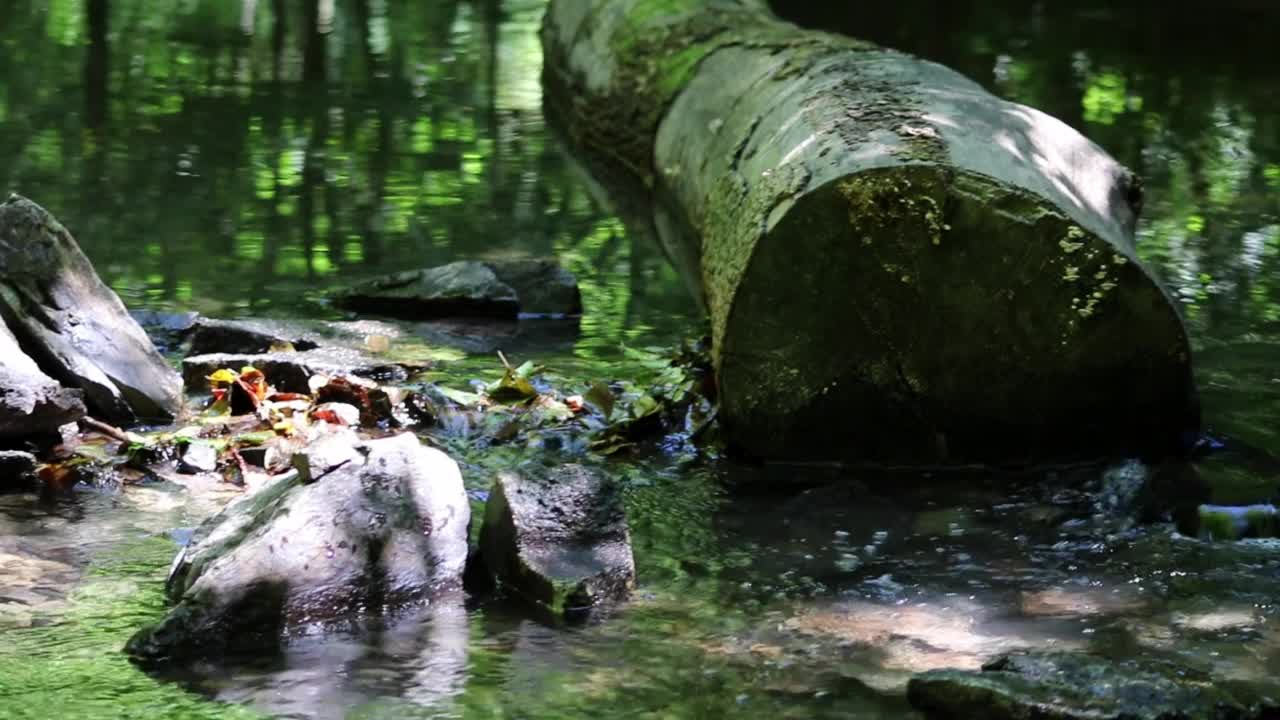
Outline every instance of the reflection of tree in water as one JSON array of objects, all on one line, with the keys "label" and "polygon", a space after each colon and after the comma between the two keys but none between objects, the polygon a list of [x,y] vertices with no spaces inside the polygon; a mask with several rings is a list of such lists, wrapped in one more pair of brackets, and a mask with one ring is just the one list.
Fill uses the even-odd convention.
[{"label": "reflection of tree in water", "polygon": [[538,90],[540,2],[488,0],[198,0],[53,0],[41,4],[0,2],[7,45],[0,46],[0,150],[13,160],[0,169],[3,184],[51,207],[81,239],[104,275],[132,303],[228,309],[302,311],[297,298],[314,298],[342,272],[352,276],[433,264],[464,256],[511,252],[563,255],[608,306],[596,308],[621,331],[635,295],[656,309],[683,312],[689,303],[654,252],[623,253],[644,267],[613,264],[601,235],[626,239],[595,206],[543,134]]},{"label": "reflection of tree in water", "polygon": [[[639,309],[685,310],[685,297],[652,248],[630,241],[595,207],[543,133],[538,86],[540,0],[198,0],[54,0],[39,4],[0,0],[0,148],[4,184],[49,205],[79,234],[105,275],[134,303],[297,309],[296,297],[313,298],[338,272],[359,275],[493,252],[563,253],[599,287],[596,306],[620,330]],[[1165,266],[1171,286],[1187,299],[1194,324],[1217,333],[1235,332],[1241,321],[1280,323],[1280,207],[1280,116],[1277,59],[1264,32],[1275,12],[1246,0],[1202,8],[1192,4],[1046,3],[906,0],[889,5],[781,4],[780,10],[946,62],[1009,96],[1056,113],[1142,172],[1149,189],[1142,251]]]}]

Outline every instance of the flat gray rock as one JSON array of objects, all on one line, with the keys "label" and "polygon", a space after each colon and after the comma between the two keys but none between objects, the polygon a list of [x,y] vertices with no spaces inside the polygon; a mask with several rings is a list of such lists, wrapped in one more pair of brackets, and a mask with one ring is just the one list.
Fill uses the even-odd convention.
[{"label": "flat gray rock", "polygon": [[982,718],[989,720],[1246,720],[1273,716],[1280,708],[1280,696],[1270,697],[1264,692],[1218,679],[1186,667],[1153,660],[1116,661],[1080,653],[1033,653],[1000,657],[984,666],[981,672],[953,671],[931,671],[911,679],[907,694],[912,705],[932,718]]},{"label": "flat gray rock", "polygon": [[398,325],[370,320],[348,322],[264,319],[232,320],[201,318],[194,323],[191,333],[190,355],[223,353],[250,354],[266,353],[285,345],[291,345],[296,352],[331,347],[335,347],[364,352],[378,337],[390,341],[402,337],[405,333]]},{"label": "flat gray rock", "polygon": [[343,348],[325,348],[299,352],[287,352],[260,354],[213,354],[192,356],[183,360],[183,380],[189,392],[202,392],[208,388],[207,376],[220,369],[227,368],[237,371],[246,366],[252,366],[262,371],[271,385],[281,392],[311,393],[308,380],[315,375],[343,376],[352,375],[383,383],[398,383],[407,380],[411,372],[427,368],[426,364],[400,363],[383,361],[357,351]]},{"label": "flat gray rock", "polygon": [[518,314],[561,316],[581,314],[582,308],[577,279],[554,260],[532,258],[457,262],[441,266],[404,272],[372,279],[337,293],[334,297],[335,304],[355,311],[376,313],[411,320],[450,317],[473,316],[515,319]]},{"label": "flat gray rock", "polygon": [[635,567],[621,491],[615,482],[595,470],[574,463],[551,468],[529,465],[516,472],[500,472],[489,494],[480,539],[480,553],[485,567],[503,586],[557,617],[574,616],[593,608],[626,600],[635,586]]},{"label": "flat gray rock", "polygon": [[438,267],[404,272],[377,278],[356,285],[335,295],[334,303],[342,307],[361,312],[368,312],[409,319],[458,316],[516,317],[519,311],[518,299],[515,290],[500,281],[490,268],[479,262],[461,261]]}]

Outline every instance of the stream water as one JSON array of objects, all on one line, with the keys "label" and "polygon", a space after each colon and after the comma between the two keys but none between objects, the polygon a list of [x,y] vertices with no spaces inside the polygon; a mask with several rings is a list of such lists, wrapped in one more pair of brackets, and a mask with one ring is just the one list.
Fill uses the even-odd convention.
[{"label": "stream water", "polygon": [[[217,487],[191,493],[166,484],[81,491],[51,504],[29,495],[0,495],[0,718],[500,718],[913,717],[901,691],[912,672],[941,667],[972,668],[1001,651],[1027,647],[1083,648],[1120,657],[1169,657],[1227,678],[1269,683],[1280,668],[1280,546],[1264,541],[1211,544],[1178,536],[1167,526],[1132,528],[1097,513],[1081,489],[1099,484],[1096,467],[1002,479],[978,472],[945,477],[788,467],[756,469],[660,454],[608,466],[625,480],[641,584],[636,601],[607,623],[551,628],[500,602],[460,599],[371,625],[361,633],[298,643],[279,657],[171,668],[162,678],[140,672],[119,651],[131,632],[163,614],[162,582],[179,540],[227,495]],[[522,352],[568,376],[623,379],[636,372],[623,348],[670,344],[701,330],[692,301],[656,249],[636,241],[597,203],[546,134],[540,112],[538,24],[543,0],[241,0],[0,0],[0,180],[58,214],[130,307],[235,316],[328,317],[323,290],[361,276],[489,254],[555,254],[582,279],[586,313],[576,334],[530,342]],[[869,38],[950,64],[1003,95],[1050,111],[1083,131],[1145,177],[1148,198],[1139,247],[1182,303],[1193,334],[1208,430],[1234,449],[1199,463],[1219,502],[1271,501],[1280,474],[1280,96],[1280,57],[1273,52],[1280,12],[1261,0],[1174,4],[1154,3],[899,0],[892,4],[777,3],[796,20]],[[522,452],[506,449],[464,464],[469,488],[484,490],[490,473]],[[484,376],[493,364],[485,353],[457,362],[453,377]]]}]

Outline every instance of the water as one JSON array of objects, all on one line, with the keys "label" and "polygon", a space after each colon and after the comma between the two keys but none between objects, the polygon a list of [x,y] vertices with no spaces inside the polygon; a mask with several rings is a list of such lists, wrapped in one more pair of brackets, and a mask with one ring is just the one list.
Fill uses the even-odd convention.
[{"label": "water", "polygon": [[[849,478],[815,468],[744,469],[717,463],[682,464],[659,457],[612,465],[627,481],[641,586],[637,601],[609,623],[551,629],[498,602],[459,599],[371,627],[363,634],[295,645],[284,657],[178,669],[156,679],[133,668],[118,651],[133,630],[164,612],[160,586],[180,528],[190,528],[224,497],[211,488],[86,489],[57,504],[22,495],[0,497],[0,718],[488,717],[911,717],[900,690],[912,672],[935,667],[972,667],[1002,650],[1045,646],[1169,657],[1236,679],[1269,680],[1280,666],[1275,610],[1280,554],[1268,543],[1215,546],[1095,519],[1086,497],[1036,478],[1020,489],[993,489],[981,473],[947,479],[931,488],[908,476]],[[593,198],[545,133],[539,110],[539,0],[338,0],[328,3],[190,0],[0,1],[0,183],[50,207],[76,234],[104,276],[132,307],[196,310],[218,315],[336,316],[321,298],[326,287],[366,275],[488,254],[556,254],[582,278],[586,311],[579,334],[535,358],[575,377],[628,377],[621,345],[669,344],[698,328],[691,301],[657,252],[627,233]],[[1251,449],[1202,464],[1223,503],[1269,499],[1275,493],[1280,422],[1280,105],[1280,75],[1271,42],[1280,17],[1267,3],[1237,0],[1212,6],[1102,3],[900,2],[855,10],[780,2],[798,20],[846,30],[950,64],[1003,95],[1041,107],[1075,125],[1145,177],[1148,197],[1139,246],[1183,303],[1196,345],[1207,424]],[[508,451],[465,459],[468,485],[482,491],[489,470],[509,460]],[[1086,468],[1058,480],[1066,488],[1097,476]],[[312,12],[323,13],[328,39],[299,30],[316,25]],[[475,356],[461,373],[483,373],[490,360]]]}]

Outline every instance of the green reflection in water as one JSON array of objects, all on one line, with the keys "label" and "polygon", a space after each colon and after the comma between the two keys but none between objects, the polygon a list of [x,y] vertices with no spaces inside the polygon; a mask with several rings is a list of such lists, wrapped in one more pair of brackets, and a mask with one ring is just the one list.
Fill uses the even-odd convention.
[{"label": "green reflection in water", "polygon": [[[581,278],[587,312],[573,347],[538,359],[568,379],[633,378],[619,345],[667,344],[696,326],[685,290],[655,249],[634,239],[592,199],[548,138],[540,116],[538,0],[334,0],[332,16],[300,0],[49,0],[0,2],[0,181],[48,206],[75,231],[101,272],[132,306],[200,310],[213,314],[334,315],[321,299],[326,288],[367,275],[490,254],[557,255]],[[1274,46],[1238,32],[1276,22],[1238,2],[1211,10],[1146,4],[905,1],[857,6],[847,21],[837,3],[786,4],[785,10],[950,64],[1004,95],[1037,106],[1077,126],[1143,175],[1148,193],[1139,246],[1186,308],[1197,346],[1209,422],[1261,448],[1280,453],[1280,385],[1273,381],[1280,349],[1280,116]],[[803,571],[784,580],[754,567],[774,545],[726,539],[721,486],[714,473],[658,463],[613,465],[627,479],[642,586],[641,601],[611,623],[559,634],[531,624],[498,607],[473,608],[467,620],[465,683],[452,701],[427,707],[372,690],[349,710],[352,717],[789,717],[906,716],[901,700],[886,700],[844,677],[837,652],[807,664],[751,639],[759,627],[777,626],[777,603],[827,591]],[[174,545],[163,537],[134,538],[92,554],[68,604],[50,611],[45,626],[4,630],[0,640],[0,718],[73,717],[238,718],[251,714],[140,674],[117,651],[133,628],[162,613],[160,584]],[[934,569],[946,590],[969,591],[999,577],[1031,573],[1017,553],[983,564],[982,543],[964,549],[980,558]],[[488,472],[523,455],[505,447],[468,467],[468,485],[483,490]],[[474,357],[451,364],[442,380],[491,379],[492,358]],[[874,572],[909,574],[937,550],[924,541]],[[813,538],[791,538],[794,553],[774,563],[801,564]],[[736,521],[749,526],[774,516],[767,505]],[[44,542],[33,525],[18,524],[32,548]],[[1257,472],[1231,480],[1240,493],[1250,492]],[[1061,560],[1064,568],[1095,561],[1085,552]],[[1117,584],[1135,575],[1125,564]]]},{"label": "green reflection in water", "polygon": [[68,605],[49,626],[16,629],[0,628],[4,640],[0,650],[0,718],[34,720],[53,717],[112,718],[170,718],[174,720],[234,719],[260,717],[251,711],[212,702],[175,686],[155,681],[135,668],[119,650],[140,624],[151,621],[164,611],[163,578],[176,547],[169,538],[152,537],[119,543],[92,563],[70,596]]}]

